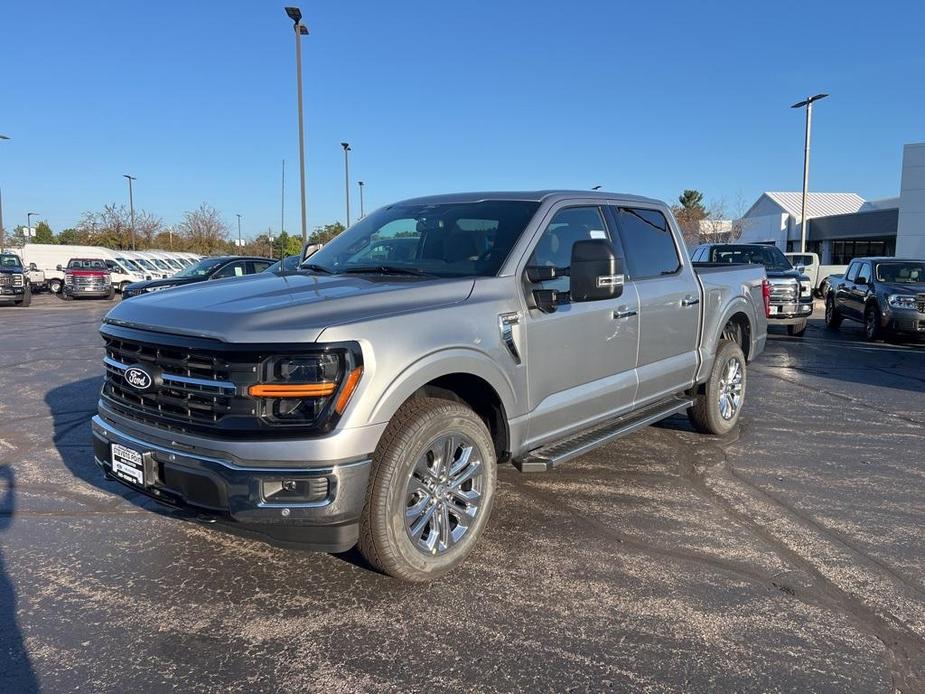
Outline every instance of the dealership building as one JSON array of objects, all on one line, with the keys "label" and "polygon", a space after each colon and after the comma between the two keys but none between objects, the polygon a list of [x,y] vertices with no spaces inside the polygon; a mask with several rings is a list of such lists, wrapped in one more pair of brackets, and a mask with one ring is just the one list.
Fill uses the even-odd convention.
[{"label": "dealership building", "polygon": [[[855,193],[809,193],[807,197],[807,251],[816,252],[824,264],[846,264],[854,257],[882,255],[925,258],[925,142],[904,146],[900,196],[893,198],[867,201]],[[798,251],[800,247],[802,194],[798,192],[764,192],[741,218],[741,242],[774,244],[784,251]]]}]

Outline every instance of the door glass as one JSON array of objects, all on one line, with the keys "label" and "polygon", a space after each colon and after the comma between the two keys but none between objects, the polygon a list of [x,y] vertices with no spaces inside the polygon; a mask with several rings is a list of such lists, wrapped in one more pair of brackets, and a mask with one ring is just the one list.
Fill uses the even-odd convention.
[{"label": "door glass", "polygon": [[630,208],[620,208],[617,212],[617,222],[630,276],[636,280],[671,275],[680,270],[681,262],[671,231],[665,218],[660,212],[653,210]]},{"label": "door glass", "polygon": [[847,281],[851,282],[855,281],[858,274],[859,268],[859,263],[851,263],[848,270],[846,277]]},{"label": "door glass", "polygon": [[[566,268],[570,266],[572,247],[577,240],[604,239],[609,238],[603,218],[598,207],[594,206],[564,208],[556,213],[537,243],[527,265]],[[560,291],[568,291],[569,281],[567,276],[543,283],[544,289],[554,289]]]},{"label": "door glass", "polygon": [[870,269],[870,263],[861,263],[860,268],[857,279],[859,281],[863,281],[869,283],[871,274]]},{"label": "door glass", "polygon": [[217,279],[242,276],[245,274],[244,262],[238,261],[227,265],[216,273],[213,277],[213,279]]}]

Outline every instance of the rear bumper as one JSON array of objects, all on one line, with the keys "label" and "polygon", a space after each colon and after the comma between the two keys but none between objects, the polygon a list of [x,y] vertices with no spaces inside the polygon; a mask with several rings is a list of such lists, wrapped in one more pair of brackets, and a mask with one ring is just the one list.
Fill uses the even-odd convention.
[{"label": "rear bumper", "polygon": [[[330,464],[308,461],[296,463],[291,461],[272,466],[260,459],[261,447],[273,446],[273,442],[250,442],[257,460],[252,463],[219,455],[206,455],[192,450],[176,441],[162,441],[114,424],[97,415],[91,420],[95,460],[106,474],[134,490],[169,505],[188,508],[207,515],[224,516],[277,539],[296,540],[312,549],[331,552],[345,551],[355,544],[358,536],[358,520],[364,504],[371,459],[368,455],[360,459]],[[112,466],[112,444],[119,444],[142,454],[144,484],[136,485],[114,476]],[[268,490],[276,488],[283,482],[297,485],[306,491],[305,496],[297,500],[290,498],[281,501],[268,497]]]}]

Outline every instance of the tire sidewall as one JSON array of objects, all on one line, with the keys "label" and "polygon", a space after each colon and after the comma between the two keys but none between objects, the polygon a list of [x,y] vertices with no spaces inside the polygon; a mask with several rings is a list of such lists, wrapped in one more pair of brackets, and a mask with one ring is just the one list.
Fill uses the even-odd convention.
[{"label": "tire sidewall", "polygon": [[[386,466],[373,495],[385,495],[384,517],[376,517],[382,505],[372,503],[373,516],[370,521],[385,532],[387,544],[393,549],[399,561],[423,580],[444,574],[459,565],[474,548],[491,514],[496,486],[496,464],[493,444],[485,426],[471,410],[455,403],[447,403],[454,406],[452,416],[446,417],[447,407],[424,412],[412,422],[375,464]],[[429,556],[417,549],[406,533],[404,515],[407,499],[407,486],[411,471],[420,457],[434,440],[449,433],[463,434],[478,448],[484,468],[483,475],[482,506],[473,523],[458,544],[445,553],[437,556]]]},{"label": "tire sidewall", "polygon": [[[875,306],[868,306],[865,312],[865,318],[864,322],[865,336],[868,340],[872,341],[878,339],[881,331],[880,328],[880,314],[879,309]],[[871,315],[874,319],[874,323],[872,331],[869,325]]]},{"label": "tire sidewall", "polygon": [[[738,344],[724,340],[718,349],[711,374],[705,390],[705,396],[707,400],[707,413],[712,431],[717,435],[723,435],[730,432],[737,424],[747,397],[747,367],[744,354]],[[740,406],[733,417],[727,420],[721,414],[719,408],[719,384],[728,361],[734,357],[738,358],[742,371],[742,394]]]}]

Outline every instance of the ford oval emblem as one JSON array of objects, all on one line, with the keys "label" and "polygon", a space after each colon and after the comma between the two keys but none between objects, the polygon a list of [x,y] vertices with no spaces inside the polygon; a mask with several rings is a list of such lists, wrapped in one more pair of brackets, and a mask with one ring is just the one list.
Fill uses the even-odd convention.
[{"label": "ford oval emblem", "polygon": [[124,371],[124,379],[128,385],[137,390],[142,391],[149,389],[152,385],[153,381],[152,377],[148,372],[141,368],[135,367],[130,367]]}]

